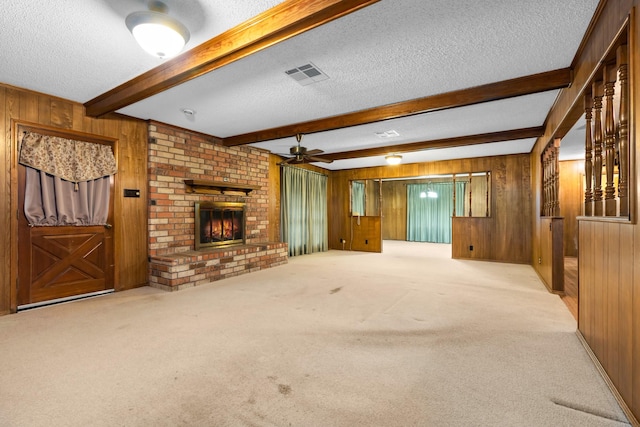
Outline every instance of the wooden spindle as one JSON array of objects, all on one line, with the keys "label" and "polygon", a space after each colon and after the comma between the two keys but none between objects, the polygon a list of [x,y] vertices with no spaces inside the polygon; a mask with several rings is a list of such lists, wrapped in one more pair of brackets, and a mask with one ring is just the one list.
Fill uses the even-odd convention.
[{"label": "wooden spindle", "polygon": [[469,217],[472,217],[472,174],[473,173],[469,172]]},{"label": "wooden spindle", "polygon": [[547,176],[548,172],[547,161],[547,148],[545,147],[542,154],[542,212],[542,216],[548,216],[548,209],[547,209],[549,197],[547,190],[548,190],[548,183]]},{"label": "wooden spindle", "polygon": [[488,217],[489,217],[489,199],[490,179],[490,173],[488,170],[486,173],[486,211],[485,216]]},{"label": "wooden spindle", "polygon": [[603,70],[604,90],[604,136],[605,166],[606,182],[604,194],[605,204],[605,216],[617,216],[617,207],[615,197],[614,168],[615,168],[615,137],[614,114],[613,102],[617,72],[615,68],[611,65],[605,65]]},{"label": "wooden spindle", "polygon": [[602,110],[603,86],[602,82],[593,82],[592,90],[594,113],[594,131],[593,136],[594,156],[593,160],[594,190],[594,216],[603,216],[603,207],[602,202],[603,198],[602,183],[602,167],[603,163],[602,154],[602,144],[603,140],[602,129]]},{"label": "wooden spindle", "polygon": [[456,217],[456,175],[454,172],[453,177],[453,211],[452,216],[455,217]]},{"label": "wooden spindle", "polygon": [[551,163],[552,171],[552,180],[551,184],[552,188],[552,216],[560,216],[559,191],[559,152],[560,148],[561,140],[560,138],[556,138],[553,145],[552,150],[552,165]]},{"label": "wooden spindle", "polygon": [[550,179],[551,175],[550,168],[550,162],[549,147],[547,146],[543,153],[543,175],[544,197],[543,210],[544,216],[551,216],[551,192]]},{"label": "wooden spindle", "polygon": [[619,208],[621,217],[629,217],[629,161],[630,157],[629,150],[630,145],[629,140],[629,91],[628,68],[628,56],[627,45],[622,45],[616,50],[617,66],[619,75],[620,91],[619,125],[617,145],[619,156],[619,163],[618,167],[619,171],[618,184]]},{"label": "wooden spindle", "polygon": [[593,155],[592,128],[592,101],[591,94],[585,95],[584,104],[586,124],[585,133],[585,185],[584,216],[593,216],[593,193],[592,189],[593,179],[593,165],[592,161]]}]

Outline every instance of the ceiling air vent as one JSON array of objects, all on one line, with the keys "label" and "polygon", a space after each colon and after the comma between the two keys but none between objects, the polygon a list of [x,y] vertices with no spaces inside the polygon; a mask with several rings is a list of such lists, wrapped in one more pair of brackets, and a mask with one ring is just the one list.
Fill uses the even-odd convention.
[{"label": "ceiling air vent", "polygon": [[309,63],[304,65],[285,71],[285,73],[295,80],[301,85],[304,86],[324,80],[328,79],[329,77],[313,64]]},{"label": "ceiling air vent", "polygon": [[397,131],[393,130],[387,130],[389,131],[379,132],[374,133],[380,138],[389,138],[398,137],[399,135],[399,133]]}]

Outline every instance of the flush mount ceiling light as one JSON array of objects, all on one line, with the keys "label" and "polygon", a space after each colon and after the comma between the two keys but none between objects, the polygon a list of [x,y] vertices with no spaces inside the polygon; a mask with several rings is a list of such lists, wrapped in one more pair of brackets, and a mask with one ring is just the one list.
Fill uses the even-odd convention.
[{"label": "flush mount ceiling light", "polygon": [[397,154],[391,154],[386,156],[385,155],[386,162],[390,165],[395,165],[400,164],[402,160],[402,156]]},{"label": "flush mount ceiling light", "polygon": [[181,23],[167,14],[168,8],[163,2],[153,0],[148,3],[149,10],[145,11],[133,12],[126,17],[125,23],[141,47],[150,54],[162,59],[174,56],[182,50],[190,38],[190,34],[187,28]]}]

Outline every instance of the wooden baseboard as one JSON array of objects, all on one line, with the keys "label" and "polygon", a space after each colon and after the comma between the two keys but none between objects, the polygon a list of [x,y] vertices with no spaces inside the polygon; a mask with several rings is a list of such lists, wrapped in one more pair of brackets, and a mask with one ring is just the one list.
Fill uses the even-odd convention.
[{"label": "wooden baseboard", "polygon": [[536,273],[540,280],[548,291],[550,293],[561,296],[561,297],[565,295],[564,291],[555,290],[548,284],[544,278],[540,273],[534,266],[533,269]]},{"label": "wooden baseboard", "polygon": [[633,427],[640,427],[640,424],[616,388],[598,359],[589,346],[586,340],[579,330],[576,330],[576,335],[599,372],[626,416]]}]

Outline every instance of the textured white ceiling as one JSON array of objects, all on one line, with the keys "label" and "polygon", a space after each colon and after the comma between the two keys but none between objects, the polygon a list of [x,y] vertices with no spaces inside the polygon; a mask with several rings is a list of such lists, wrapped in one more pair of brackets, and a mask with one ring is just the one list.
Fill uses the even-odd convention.
[{"label": "textured white ceiling", "polygon": [[[598,0],[384,0],[203,76],[120,110],[125,115],[156,120],[220,137],[224,137],[306,121],[551,70],[569,66],[596,7]],[[1,49],[0,82],[84,102],[162,63],[138,48],[123,22],[128,13],[146,8],[144,0],[49,0],[44,3],[24,0],[3,0],[0,18]],[[542,125],[557,91],[540,94],[305,136],[303,145],[332,152],[458,136]],[[188,49],[279,3],[275,1],[167,0],[171,14],[185,23],[192,33]],[[516,142],[442,150],[442,156],[471,156],[509,153],[516,149],[529,152],[532,141]],[[326,80],[305,87],[298,84],[283,72],[311,61],[330,77]],[[374,165],[378,158],[340,161],[320,166],[339,169]],[[286,154],[295,141],[280,140],[255,145]],[[373,132],[396,129],[402,137],[378,142]],[[191,121],[185,118],[180,109],[189,108],[197,112]],[[420,158],[419,153],[405,154],[405,162]],[[420,154],[434,160],[436,149]]]},{"label": "textured white ceiling", "polygon": [[[0,82],[14,85],[83,103],[161,64],[162,60],[149,56],[137,45],[125,24],[125,18],[129,13],[147,9],[147,0],[49,0],[43,1],[21,0],[2,0],[0,14],[0,34],[2,58],[0,62]],[[234,2],[234,7],[229,7],[229,2],[222,0],[162,0],[169,8],[169,13],[184,23],[190,30],[191,38],[185,49],[190,49],[277,4],[280,0],[243,0]]]}]

